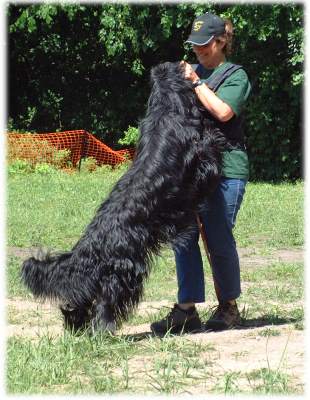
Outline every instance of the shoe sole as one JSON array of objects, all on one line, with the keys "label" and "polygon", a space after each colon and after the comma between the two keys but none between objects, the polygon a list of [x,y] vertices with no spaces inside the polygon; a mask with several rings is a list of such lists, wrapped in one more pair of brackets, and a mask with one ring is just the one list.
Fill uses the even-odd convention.
[{"label": "shoe sole", "polygon": [[241,324],[237,324],[229,325],[218,323],[206,323],[204,326],[204,330],[208,330],[217,331],[227,330],[237,328],[241,326]]},{"label": "shoe sole", "polygon": [[174,334],[193,333],[193,334],[196,333],[203,332],[203,327],[202,325],[199,327],[194,327],[196,328],[188,327],[183,327],[185,326],[179,327],[173,327],[168,330],[158,330],[151,327],[151,332],[155,335],[159,336],[163,336],[167,334]]}]

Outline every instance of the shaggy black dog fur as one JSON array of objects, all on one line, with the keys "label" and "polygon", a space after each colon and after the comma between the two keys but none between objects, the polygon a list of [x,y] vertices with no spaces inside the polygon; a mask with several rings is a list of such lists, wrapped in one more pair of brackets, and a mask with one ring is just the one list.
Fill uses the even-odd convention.
[{"label": "shaggy black dog fur", "polygon": [[91,326],[94,330],[99,329],[113,331],[127,318],[141,300],[144,282],[149,275],[152,256],[158,253],[163,244],[186,245],[186,240],[195,222],[194,215],[217,184],[220,176],[221,154],[225,145],[225,139],[218,130],[209,127],[190,82],[184,79],[183,67],[178,63],[166,63],[154,67],[151,72],[152,88],[145,117],[140,124],[140,137],[135,157],[131,166],[114,187],[109,196],[98,209],[95,216],[86,229],[84,234],[71,251],[59,254],[49,254],[39,259],[33,257],[26,260],[22,267],[22,279],[35,296],[45,299],[57,300],[64,317],[66,327],[74,330]]}]

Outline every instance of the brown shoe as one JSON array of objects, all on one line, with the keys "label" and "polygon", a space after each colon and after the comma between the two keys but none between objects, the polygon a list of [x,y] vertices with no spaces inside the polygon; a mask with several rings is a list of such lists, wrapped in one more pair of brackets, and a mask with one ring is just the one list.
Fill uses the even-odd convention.
[{"label": "brown shoe", "polygon": [[205,327],[206,330],[213,330],[215,331],[229,329],[235,327],[240,324],[241,320],[240,315],[237,304],[232,304],[228,302],[223,302],[218,305],[216,309],[213,313],[208,321],[206,322]]},{"label": "brown shoe", "polygon": [[156,335],[164,335],[169,332],[173,334],[191,332],[193,333],[201,330],[202,324],[195,306],[192,307],[188,310],[184,310],[180,308],[176,303],[173,308],[165,318],[159,321],[157,321],[151,324],[151,331]]}]

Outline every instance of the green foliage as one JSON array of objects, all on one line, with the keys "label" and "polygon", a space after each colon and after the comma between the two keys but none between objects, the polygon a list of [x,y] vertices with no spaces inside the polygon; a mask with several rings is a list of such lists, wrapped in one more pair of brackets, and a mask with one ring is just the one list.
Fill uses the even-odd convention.
[{"label": "green foliage", "polygon": [[9,175],[24,174],[34,173],[44,175],[58,174],[58,169],[54,166],[50,164],[46,163],[42,163],[32,164],[29,161],[17,159],[10,163],[8,167],[8,171]]},{"label": "green foliage", "polygon": [[87,157],[83,159],[82,159],[80,168],[80,172],[83,173],[85,172],[86,173],[95,171],[97,167],[97,160],[93,157]]},{"label": "green foliage", "polygon": [[[245,25],[242,45],[236,53],[237,59],[246,60],[247,70],[253,84],[252,96],[247,111],[246,122],[249,152],[251,163],[251,177],[255,179],[264,178],[269,180],[290,179],[301,176],[301,112],[302,90],[303,64],[302,7],[294,5],[271,5],[267,6],[256,6],[253,15],[251,7],[243,9],[239,6],[241,16],[246,20],[254,16],[257,23]],[[295,48],[288,46],[291,34],[291,44],[295,43]],[[255,40],[257,51],[251,51]],[[248,48],[252,55],[252,61],[248,56]]]},{"label": "green foliage", "polygon": [[35,173],[45,175],[56,174],[58,173],[57,169],[53,166],[49,164],[45,163],[43,163],[35,165],[34,170]]},{"label": "green foliage", "polygon": [[15,159],[13,162],[9,164],[8,169],[8,173],[12,175],[13,174],[23,174],[28,173],[33,171],[33,168],[31,164],[25,160]]},{"label": "green foliage", "polygon": [[71,156],[71,150],[69,149],[63,149],[55,151],[54,151],[52,155],[51,164],[55,167],[61,168],[65,166],[70,167],[72,166],[72,164],[70,160]]},{"label": "green foliage", "polygon": [[224,4],[210,3],[150,4],[146,5],[99,3],[89,5],[71,4],[9,4],[8,9],[9,35],[9,111],[10,123],[15,129],[33,131],[55,131],[65,129],[83,128],[94,133],[108,144],[117,146],[122,132],[129,126],[135,126],[144,114],[149,90],[149,75],[151,67],[161,62],[185,59],[191,62],[197,62],[189,46],[184,44],[194,16],[210,11],[231,19],[235,27],[235,43],[232,61],[243,64],[253,84],[252,95],[246,113],[246,129],[251,166],[251,179],[265,179],[270,180],[295,179],[301,176],[301,114],[302,104],[304,48],[303,37],[303,5],[298,3],[272,4]]},{"label": "green foliage", "polygon": [[137,142],[139,137],[139,129],[135,127],[129,126],[127,130],[124,133],[124,137],[119,140],[118,143],[122,145],[136,145]]}]

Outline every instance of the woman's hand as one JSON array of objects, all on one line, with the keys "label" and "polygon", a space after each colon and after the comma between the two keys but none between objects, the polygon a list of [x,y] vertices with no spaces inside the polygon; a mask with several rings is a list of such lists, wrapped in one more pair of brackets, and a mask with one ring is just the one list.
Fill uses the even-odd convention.
[{"label": "woman's hand", "polygon": [[[217,119],[222,122],[226,122],[234,116],[234,112],[228,104],[224,102],[205,84],[198,86],[194,89],[199,99],[205,108]],[[185,79],[191,80],[193,82],[198,81],[199,77],[193,69],[190,64],[184,61],[180,62],[184,69],[184,75]]]},{"label": "woman's hand", "polygon": [[180,63],[184,68],[184,73],[185,79],[191,80],[193,82],[197,81],[199,78],[199,77],[193,69],[192,66],[185,61],[181,61]]}]

